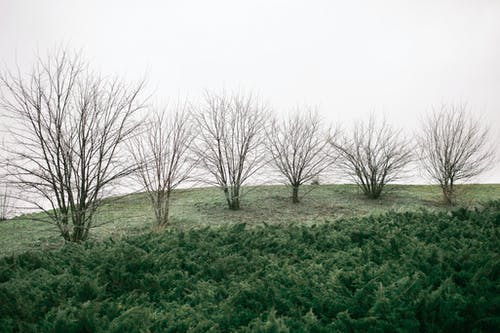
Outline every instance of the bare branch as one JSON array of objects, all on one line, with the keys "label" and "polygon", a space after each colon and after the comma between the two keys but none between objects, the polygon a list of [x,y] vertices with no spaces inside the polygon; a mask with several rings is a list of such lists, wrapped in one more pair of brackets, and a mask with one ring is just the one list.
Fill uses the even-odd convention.
[{"label": "bare branch", "polygon": [[[143,82],[131,87],[118,80],[107,80],[91,72],[79,56],[60,49],[45,60],[40,58],[29,76],[25,76],[19,72],[8,72],[0,76],[2,86],[1,105],[14,125],[8,130],[13,142],[7,150],[7,171],[10,183],[20,191],[26,191],[37,196],[36,207],[43,209],[60,231],[65,240],[78,242],[86,239],[105,189],[134,170],[134,166],[127,162],[121,148],[123,143],[138,127],[131,122],[133,115],[143,106],[138,97],[143,89]],[[46,208],[45,200],[50,208]]]},{"label": "bare branch", "polygon": [[200,161],[200,166],[210,174],[211,178],[210,182],[223,190],[227,202],[230,209],[238,210],[240,206],[241,187],[245,182],[264,166],[266,162],[266,156],[264,151],[265,129],[268,115],[266,107],[253,95],[234,94],[230,95],[222,94],[218,95],[207,92],[205,96],[205,104],[197,111],[195,119],[199,135],[194,146],[194,150]]},{"label": "bare branch", "polygon": [[195,136],[190,114],[186,103],[178,104],[169,114],[166,110],[152,110],[152,115],[139,135],[134,137],[130,142],[130,152],[138,167],[135,174],[149,198],[153,208],[158,227],[162,228],[168,224],[170,199],[172,191],[180,185],[190,179],[195,163],[190,151]]},{"label": "bare branch", "polygon": [[331,165],[331,154],[332,146],[328,143],[327,136],[328,131],[323,128],[321,120],[316,112],[309,108],[304,112],[298,108],[294,114],[289,115],[286,119],[279,121],[274,117],[267,133],[267,148],[272,158],[272,163],[282,176],[286,178],[287,182],[292,188],[292,200],[295,204],[299,202],[299,187],[302,185],[315,179]]},{"label": "bare branch", "polygon": [[412,148],[409,142],[401,134],[401,130],[396,130],[384,121],[378,122],[372,114],[367,123],[359,122],[354,125],[351,135],[341,135],[336,139],[329,140],[338,155],[338,167],[360,187],[365,195],[373,199],[378,198],[381,194],[385,185],[398,179],[402,176],[404,170],[411,160],[412,156]]},{"label": "bare branch", "polygon": [[493,166],[495,159],[495,150],[490,140],[489,129],[471,116],[465,104],[457,105],[441,105],[440,110],[435,110],[422,121],[422,126],[418,137],[421,166],[427,176],[439,184],[443,192],[445,204],[453,204],[455,193],[454,185],[459,181],[467,181],[486,171]]}]

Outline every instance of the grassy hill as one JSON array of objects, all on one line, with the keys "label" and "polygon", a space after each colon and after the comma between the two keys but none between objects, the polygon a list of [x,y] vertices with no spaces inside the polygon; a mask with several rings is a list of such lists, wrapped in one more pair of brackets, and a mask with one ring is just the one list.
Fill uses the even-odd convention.
[{"label": "grassy hill", "polygon": [[[219,201],[212,201],[205,196],[212,190],[198,190],[185,197],[180,192],[176,202],[176,228],[159,233],[147,233],[80,245],[69,244],[52,251],[32,251],[0,258],[0,332],[361,332],[495,332],[500,326],[500,200],[471,210],[444,211],[437,205],[432,213],[418,209],[430,194],[427,188],[396,187],[388,201],[372,202],[361,200],[350,187],[323,188],[322,193],[336,193],[335,199],[323,199],[332,206],[314,207],[323,196],[314,196],[301,207],[288,206],[279,188],[259,188],[260,194],[269,193],[266,201],[259,201],[263,211],[248,208],[239,214],[226,212]],[[335,214],[347,216],[374,211],[377,215],[333,220]],[[141,197],[130,196],[121,200],[121,209],[139,201]],[[408,191],[422,200],[413,204],[400,196]],[[276,220],[282,225],[261,223],[250,216],[257,216],[266,221]],[[201,228],[192,226],[209,225],[218,221],[226,226]],[[256,204],[257,195],[249,195],[248,202]],[[379,213],[387,209],[415,211]],[[273,203],[280,203],[278,211],[272,212]],[[110,236],[113,229],[102,229]]]},{"label": "grassy hill", "polygon": [[[295,205],[290,202],[290,190],[284,186],[259,186],[246,188],[240,211],[230,211],[226,207],[222,193],[217,188],[201,188],[185,190],[179,190],[174,193],[171,211],[172,221],[169,229],[180,230],[210,226],[220,226],[244,222],[249,225],[274,224],[294,224],[307,225],[321,223],[341,218],[363,216],[371,214],[380,214],[391,210],[396,212],[417,211],[423,207],[434,211],[445,211],[449,208],[441,204],[441,194],[438,186],[408,185],[389,185],[381,199],[377,200],[366,199],[355,185],[322,185],[314,187],[305,185],[302,193],[308,193],[300,204]],[[96,228],[92,230],[91,240],[102,240],[141,233],[150,231],[153,224],[153,215],[145,194],[132,194],[122,197],[109,199],[102,209]],[[30,220],[30,215],[25,215],[0,223],[0,256],[18,253],[28,250],[57,248],[63,245],[63,241],[54,226]],[[464,185],[457,187],[461,198],[460,205],[467,206],[500,198],[500,184],[483,184],[481,185]]]}]

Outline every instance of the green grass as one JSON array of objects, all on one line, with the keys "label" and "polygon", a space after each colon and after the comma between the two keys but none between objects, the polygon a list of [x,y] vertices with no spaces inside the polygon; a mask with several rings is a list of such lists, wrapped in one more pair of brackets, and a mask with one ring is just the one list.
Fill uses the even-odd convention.
[{"label": "green grass", "polygon": [[[289,187],[281,186],[259,186],[246,188],[240,212],[227,210],[221,191],[215,188],[204,188],[176,191],[173,196],[171,211],[171,224],[168,229],[181,230],[211,226],[221,226],[244,222],[249,225],[276,224],[295,224],[307,225],[321,223],[326,220],[383,213],[391,210],[396,212],[417,211],[423,207],[435,211],[444,211],[450,209],[441,204],[441,194],[437,186],[394,185],[388,186],[383,196],[377,200],[366,199],[355,185],[322,185],[314,187],[305,185],[302,193],[310,191],[298,205],[291,204]],[[96,223],[97,227],[91,231],[91,240],[100,241],[110,238],[116,239],[126,235],[140,234],[149,231],[153,225],[153,218],[149,203],[144,194],[131,194],[123,197],[110,199],[103,207]],[[0,223],[0,256],[18,253],[29,250],[58,248],[64,243],[54,226],[30,220],[30,215],[25,215]],[[500,199],[500,185],[464,185],[457,187],[460,194],[460,205],[467,206],[490,200]]]},{"label": "green grass", "polygon": [[[490,202],[472,210],[462,209],[445,212],[390,212],[373,216],[335,220],[335,215],[320,211],[317,225],[305,207],[314,208],[305,201],[304,208],[291,208],[280,202],[280,212],[297,212],[295,219],[304,218],[309,224],[294,223],[266,225],[254,221],[226,226],[152,232],[111,240],[81,244],[67,244],[59,249],[48,251],[36,251],[0,258],[0,332],[326,332],[497,332],[500,322],[500,201]],[[188,198],[178,197],[178,215],[182,210],[182,201],[194,216],[206,216],[208,225],[222,215],[228,220],[258,214],[248,209],[237,216],[226,211],[215,201],[205,206],[207,190],[199,190]],[[397,207],[416,209],[415,203],[408,202],[405,207],[398,194],[408,190],[416,196],[428,197],[425,187],[418,192],[412,187],[403,187],[394,192],[390,204],[367,202],[363,212]],[[339,187],[335,205],[351,196],[357,200],[350,207],[363,202],[349,187]],[[274,197],[281,188],[259,188]],[[261,207],[271,208],[273,202],[285,199],[279,196]],[[329,193],[337,190],[328,187],[321,190]],[[213,209],[217,208],[217,216],[208,215]],[[132,196],[130,202],[140,201]]]}]

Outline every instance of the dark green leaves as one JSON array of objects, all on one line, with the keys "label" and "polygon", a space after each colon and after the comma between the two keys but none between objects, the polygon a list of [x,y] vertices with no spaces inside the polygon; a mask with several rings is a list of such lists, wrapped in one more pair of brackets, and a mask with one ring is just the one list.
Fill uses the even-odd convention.
[{"label": "dark green leaves", "polygon": [[186,331],[199,332],[336,332],[356,331],[443,332],[494,331],[500,321],[500,291],[499,202],[492,202],[480,211],[461,210],[450,213],[390,213],[380,216],[336,221],[310,227],[296,225],[256,227],[241,224],[231,227],[146,234],[117,241],[82,246],[70,244],[57,251],[27,253],[17,256],[0,259],[0,332],[182,332]]}]

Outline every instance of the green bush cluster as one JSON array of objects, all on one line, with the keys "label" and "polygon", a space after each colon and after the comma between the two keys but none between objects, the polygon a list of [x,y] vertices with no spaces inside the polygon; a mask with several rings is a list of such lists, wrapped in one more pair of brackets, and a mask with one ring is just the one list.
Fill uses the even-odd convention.
[{"label": "green bush cluster", "polygon": [[323,332],[449,332],[494,331],[500,327],[500,200],[486,205],[481,211],[459,210],[449,213],[413,212],[331,221],[308,227],[299,225],[250,227],[243,224],[230,227],[154,233],[101,243],[69,244],[56,251],[32,252],[0,259],[0,332],[9,332]]}]

